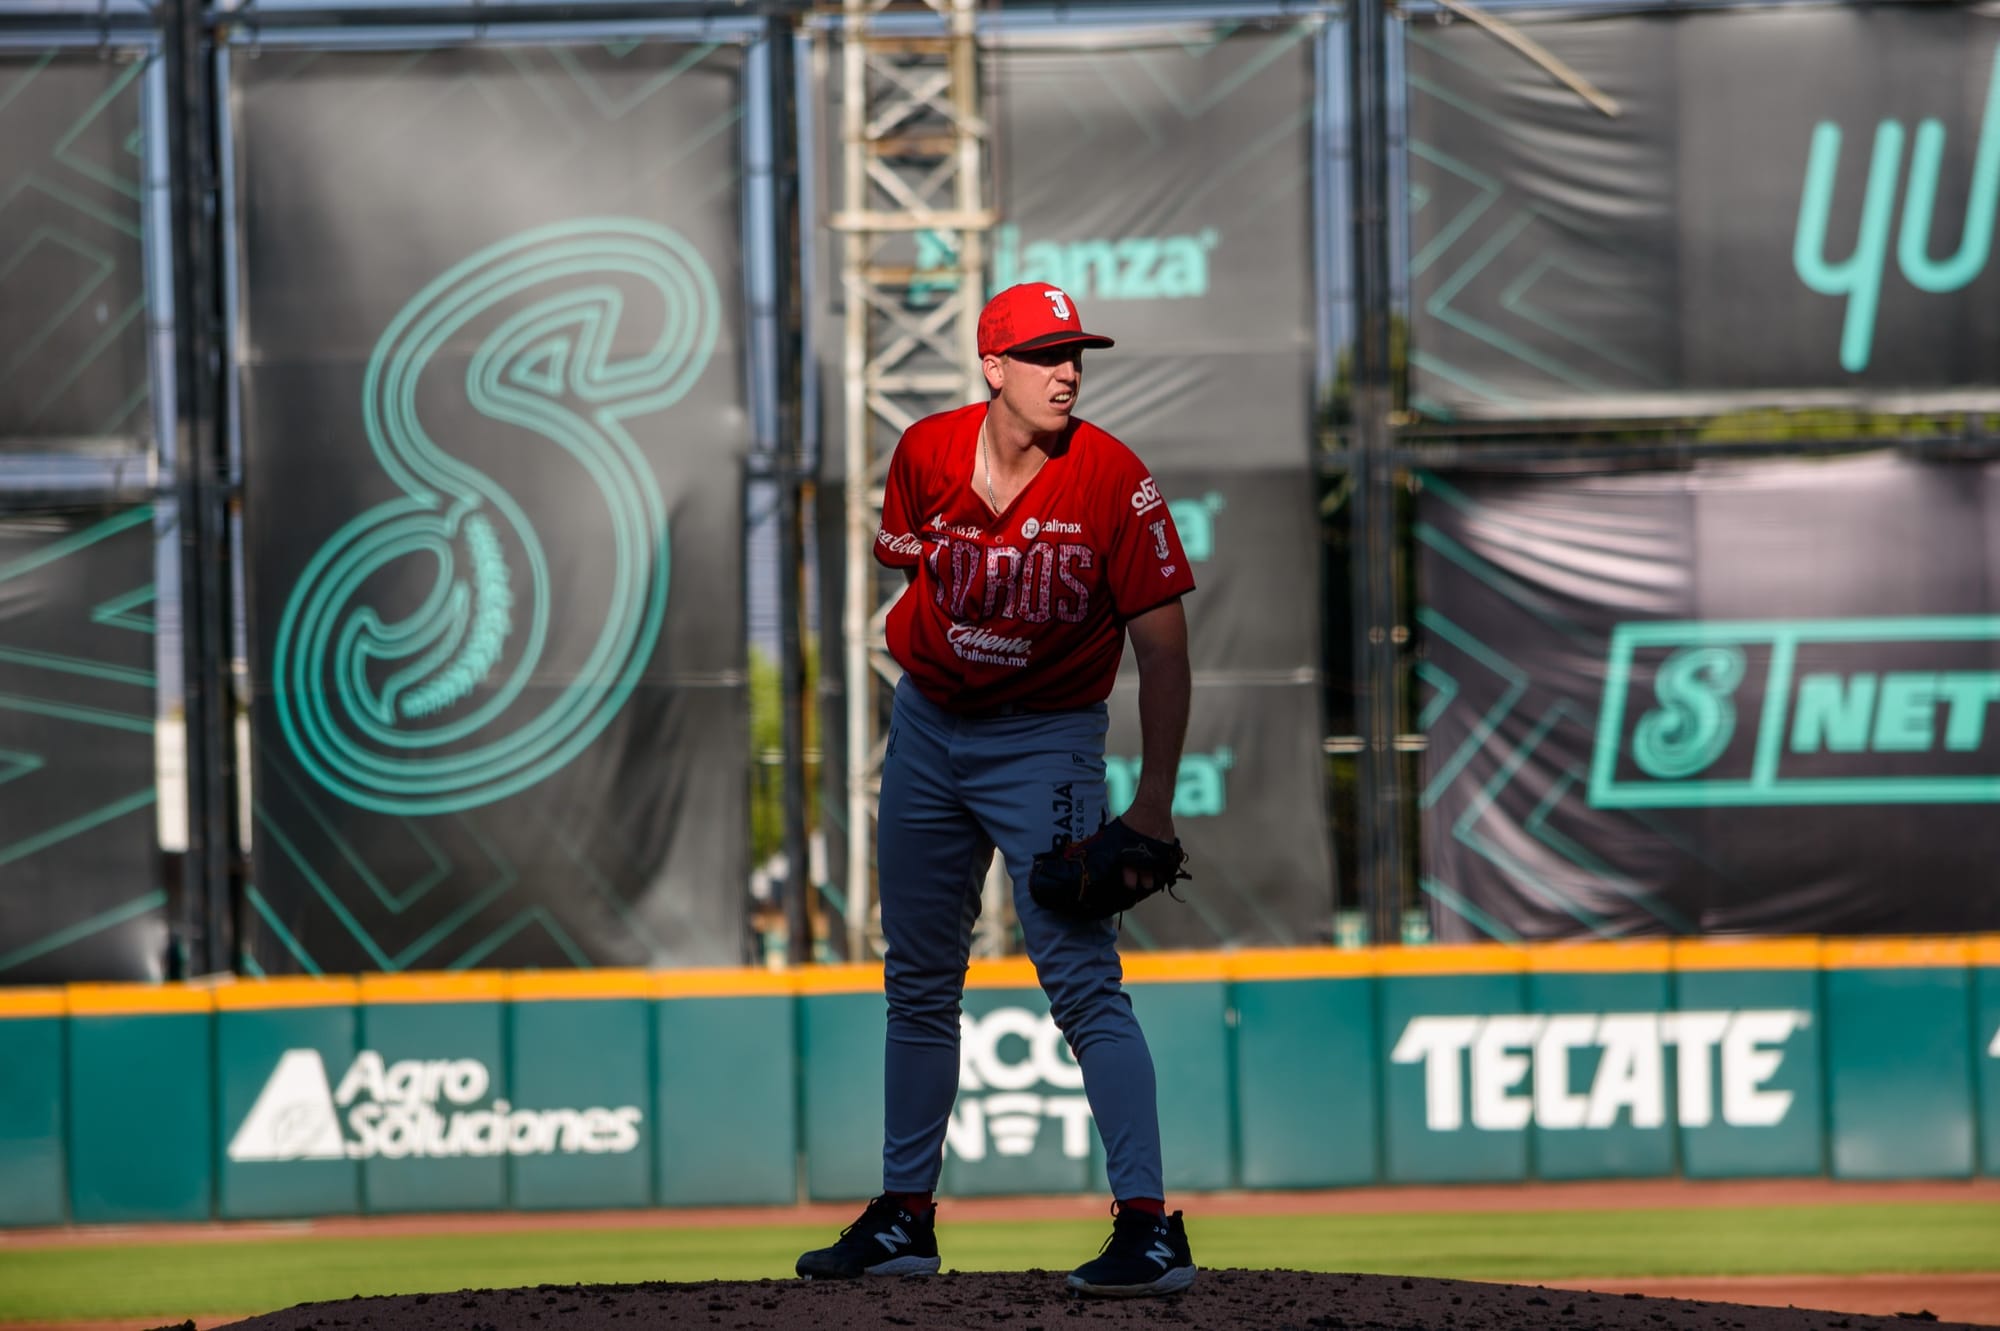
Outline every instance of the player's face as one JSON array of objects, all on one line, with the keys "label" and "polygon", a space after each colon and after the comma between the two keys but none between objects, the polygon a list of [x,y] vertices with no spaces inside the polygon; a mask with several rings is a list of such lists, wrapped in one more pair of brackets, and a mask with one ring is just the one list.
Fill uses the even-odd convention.
[{"label": "player's face", "polygon": [[1059,432],[1066,427],[1080,392],[1082,348],[1072,345],[987,357],[985,363],[988,383],[999,391],[995,404],[1035,433]]}]

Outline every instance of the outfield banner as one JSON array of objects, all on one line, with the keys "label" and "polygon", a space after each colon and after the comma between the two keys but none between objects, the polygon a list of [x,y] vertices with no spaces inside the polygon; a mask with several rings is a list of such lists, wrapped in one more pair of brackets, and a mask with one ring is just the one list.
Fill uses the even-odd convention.
[{"label": "outfield banner", "polygon": [[[1198,584],[1185,600],[1196,689],[1175,807],[1183,841],[1217,871],[1203,884],[1203,904],[1154,928],[1151,915],[1127,917],[1126,937],[1140,948],[1303,943],[1330,937],[1334,870],[1328,830],[1319,671],[1318,538],[1311,490],[1290,472],[1164,472],[1158,476]],[[1139,674],[1128,643],[1112,698],[1107,780],[1114,809],[1131,800],[1139,763],[1137,704]],[[823,728],[822,796],[830,810],[845,811],[845,658],[831,650],[826,653],[818,701]],[[838,625],[843,552],[838,543],[839,487],[822,486],[820,562],[823,624]],[[837,885],[845,878],[845,819],[828,819],[828,865]],[[839,892],[817,907],[838,913]]]},{"label": "outfield banner", "polygon": [[141,506],[117,511],[54,512],[0,517],[0,985],[86,980],[160,980],[167,968],[168,924],[156,835],[154,571],[154,510]]},{"label": "outfield banner", "polygon": [[[1317,517],[1309,461],[1314,416],[1315,302],[1313,156],[1315,22],[1254,27],[1198,22],[1167,27],[982,33],[982,88],[994,125],[994,200],[999,220],[987,239],[987,292],[1033,280],[1059,285],[1078,302],[1086,327],[1118,339],[1116,348],[1088,352],[1078,414],[1128,443],[1150,468],[1173,512],[1200,589],[1187,601],[1194,669],[1221,692],[1275,685],[1276,715],[1317,728],[1298,707],[1316,674],[1321,640]],[[1322,848],[1324,819],[1316,728],[1312,740],[1261,752],[1256,771],[1312,812],[1295,843],[1257,847],[1248,898],[1175,935],[1172,947],[1318,936],[1331,912],[1330,857]],[[834,492],[842,466],[842,250],[837,233],[825,230],[816,248],[816,354],[827,418],[823,495]],[[923,233],[883,243],[881,263],[913,267],[900,316],[921,322],[952,292],[956,259],[948,236]],[[821,524],[825,625],[839,625],[841,521]],[[841,210],[838,124],[820,123],[822,209]],[[827,752],[843,748],[838,638],[828,648]],[[1264,730],[1231,702],[1212,723],[1218,734]],[[1316,871],[1295,901],[1261,874]],[[840,62],[831,60],[818,106],[838,106]],[[844,809],[844,770],[829,762],[827,792]],[[1121,694],[1135,691],[1129,659]],[[1230,820],[1248,836],[1247,816]]]},{"label": "outfield banner", "polygon": [[1026,281],[1053,282],[1077,300],[1088,328],[1119,340],[1116,349],[1087,353],[1083,415],[1131,444],[1155,467],[1304,467],[1311,431],[1315,332],[1311,170],[1315,24],[1295,23],[1268,30],[1203,29],[1167,40],[1140,34],[1103,34],[1094,42],[1026,34],[989,37],[982,72],[996,115],[999,224],[990,237],[989,291]]},{"label": "outfield banner", "polygon": [[[1177,888],[1185,903],[1158,898],[1124,917],[1122,928],[1126,950],[1304,945],[1331,942],[1334,886],[1322,748],[1321,698],[1318,683],[1215,681],[1197,677],[1186,741],[1177,772],[1173,808],[1177,835],[1188,852],[1193,880]],[[1107,804],[1114,815],[1130,805],[1142,767],[1136,682],[1128,679],[1112,696],[1107,743]]]},{"label": "outfield banner", "polygon": [[1991,724],[2000,686],[2000,464],[1920,463],[1882,454],[1836,461],[1705,464],[1694,471],[1553,478],[1426,477],[1420,502],[1419,721],[1428,736],[1421,793],[1424,877],[1438,935],[1449,938],[1741,932],[1838,934],[1965,931],[2000,928],[2000,896],[1986,889],[1987,867],[2000,849],[2000,726]]},{"label": "outfield banner", "polygon": [[747,713],[742,585],[742,460],[748,448],[738,191],[741,48],[645,44],[388,53],[273,53],[232,66],[231,106],[239,174],[243,439],[254,680],[255,872],[245,911],[248,963],[269,970],[371,971],[487,965],[717,964],[741,959],[747,852]]},{"label": "outfield banner", "polygon": [[[1191,662],[1198,676],[1239,677],[1247,672],[1297,681],[1317,677],[1321,648],[1319,553],[1320,535],[1315,492],[1309,477],[1287,470],[1174,469],[1154,471],[1196,580],[1196,591],[1185,598]],[[1137,687],[1129,650],[1124,661],[1127,687]]]},{"label": "outfield banner", "polygon": [[117,435],[152,441],[141,201],[144,186],[141,120],[146,61],[134,52],[42,52],[0,51],[0,302],[0,452],[84,451]]},{"label": "outfield banner", "polygon": [[[1089,329],[1117,339],[1117,347],[1087,353],[1080,414],[1129,443],[1155,467],[1306,468],[1313,431],[1315,335],[1312,161],[1315,23],[1252,29],[1197,24],[1163,29],[983,33],[981,79],[993,124],[993,203],[1000,219],[987,238],[987,292],[1034,280],[1059,285],[1075,299]],[[843,388],[842,245],[838,232],[821,227],[814,260],[818,281],[817,359],[831,427],[837,427]],[[915,268],[901,314],[918,323],[954,288],[955,241],[941,233],[920,232],[882,246],[881,263]],[[838,123],[828,117],[818,126],[822,209],[844,208]],[[819,107],[838,107],[841,91],[834,78],[821,88]],[[841,462],[840,430],[829,427],[828,465]]]},{"label": "outfield banner", "polygon": [[2000,376],[1986,351],[2000,338],[2000,267],[1989,263],[2000,169],[2000,19],[1978,7],[1895,5],[1721,10],[1652,15],[1527,17],[1523,30],[1567,65],[1611,113],[1473,24],[1412,23],[1407,29],[1413,403],[1430,414],[1493,417],[1714,410],[1742,401],[2000,400]]}]

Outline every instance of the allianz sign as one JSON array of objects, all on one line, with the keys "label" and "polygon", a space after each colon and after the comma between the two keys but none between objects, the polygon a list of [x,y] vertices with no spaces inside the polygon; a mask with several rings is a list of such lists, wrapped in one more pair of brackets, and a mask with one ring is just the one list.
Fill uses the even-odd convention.
[{"label": "allianz sign", "polygon": [[[1811,1013],[1791,1008],[1698,1011],[1418,1016],[1407,1022],[1391,1053],[1391,1063],[1423,1067],[1426,1126],[1437,1132],[1459,1132],[1466,1124],[1483,1131],[1603,1129],[1625,1117],[1635,1129],[1666,1126],[1668,1050],[1674,1062],[1676,1122],[1683,1127],[1706,1127],[1717,1120],[1738,1128],[1781,1124],[1792,1106],[1794,1094],[1769,1085],[1783,1064],[1789,1039],[1810,1024]],[[1590,1053],[1598,1057],[1587,1083],[1574,1076],[1574,1064]]]}]

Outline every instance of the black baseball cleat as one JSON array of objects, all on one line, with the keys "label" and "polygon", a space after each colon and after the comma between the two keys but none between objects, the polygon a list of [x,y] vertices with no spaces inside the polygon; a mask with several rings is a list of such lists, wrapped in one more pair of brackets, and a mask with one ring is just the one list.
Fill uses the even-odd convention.
[{"label": "black baseball cleat", "polygon": [[940,1266],[934,1226],[935,1210],[920,1218],[884,1195],[874,1198],[856,1221],[845,1229],[835,1244],[803,1254],[796,1263],[797,1276],[806,1279],[854,1279],[866,1276],[911,1276],[936,1274]]},{"label": "black baseball cleat", "polygon": [[1178,1293],[1191,1287],[1198,1268],[1194,1265],[1180,1210],[1162,1218],[1137,1209],[1121,1209],[1114,1206],[1114,1228],[1099,1255],[1068,1275],[1067,1288],[1082,1294],[1100,1297],[1144,1297]]}]

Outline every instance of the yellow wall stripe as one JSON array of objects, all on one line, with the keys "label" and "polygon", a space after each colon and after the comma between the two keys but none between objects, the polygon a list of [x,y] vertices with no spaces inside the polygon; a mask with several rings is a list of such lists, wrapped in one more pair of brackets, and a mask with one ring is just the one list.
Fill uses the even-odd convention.
[{"label": "yellow wall stripe", "polygon": [[184,984],[106,984],[80,983],[66,986],[65,998],[68,1011],[75,1016],[101,1016],[168,1013],[204,1013],[214,1010],[214,993],[209,987]]},{"label": "yellow wall stripe", "polygon": [[653,996],[655,973],[639,969],[607,969],[564,971],[517,971],[505,973],[504,985],[506,998],[517,1001],[630,999],[645,999]]},{"label": "yellow wall stripe", "polygon": [[804,968],[791,973],[793,992],[802,995],[862,993],[881,993],[883,986],[883,971],[881,965],[843,964]]},{"label": "yellow wall stripe", "polygon": [[1671,943],[1664,938],[1624,941],[1590,941],[1540,946],[1527,950],[1528,967],[1532,972],[1543,973],[1665,972],[1671,966]]},{"label": "yellow wall stripe", "polygon": [[489,1001],[499,1001],[506,997],[504,972],[467,971],[463,972],[408,972],[389,974],[364,974],[359,977],[359,1000],[365,1004],[414,1004]]},{"label": "yellow wall stripe", "polygon": [[1296,949],[1252,949],[1226,954],[1228,978],[1240,981],[1270,981],[1368,977],[1376,973],[1377,961],[1374,949],[1300,948]]},{"label": "yellow wall stripe", "polygon": [[1821,964],[1821,940],[1815,937],[1676,939],[1673,944],[1673,967],[1676,971],[1803,970],[1818,969]]},{"label": "yellow wall stripe", "polygon": [[1407,975],[1465,975],[1521,972],[1527,969],[1529,948],[1502,944],[1473,944],[1377,949],[1376,954],[1376,973],[1384,976]]},{"label": "yellow wall stripe", "polygon": [[1829,969],[1965,967],[1973,955],[1971,940],[1964,937],[1913,937],[1894,938],[1856,938],[1826,939],[1822,947],[1823,965]]},{"label": "yellow wall stripe", "polygon": [[[1340,949],[1327,947],[1188,953],[1134,953],[1124,958],[1126,979],[1133,984],[1305,980],[1322,978],[1600,972],[2000,967],[2000,934],[1847,938],[1793,936],[1645,939],[1512,945],[1484,944]],[[0,1017],[237,1011],[364,1004],[802,995],[882,992],[882,966],[864,963],[806,967],[790,971],[748,967],[661,971],[639,970],[433,972],[162,983],[81,983],[58,987],[0,988]],[[976,960],[968,966],[968,989],[1033,989],[1039,986],[1031,962],[1018,958]]]},{"label": "yellow wall stripe", "polygon": [[990,989],[1039,988],[1039,981],[1032,962],[1026,956],[1000,959],[977,959],[968,964],[966,986],[972,989]]},{"label": "yellow wall stripe", "polygon": [[217,1011],[271,1010],[354,1005],[358,1000],[360,985],[354,977],[285,977],[239,980],[221,983],[213,991]]},{"label": "yellow wall stripe", "polygon": [[655,973],[652,996],[661,999],[707,997],[768,996],[789,996],[797,990],[788,972],[745,968],[664,971]]},{"label": "yellow wall stripe", "polygon": [[1204,983],[1225,981],[1228,977],[1228,953],[1138,953],[1123,957],[1124,980],[1133,983]]},{"label": "yellow wall stripe", "polygon": [[66,1011],[65,994],[61,987],[23,987],[9,989],[0,987],[0,1019],[60,1016]]}]

